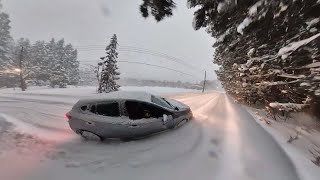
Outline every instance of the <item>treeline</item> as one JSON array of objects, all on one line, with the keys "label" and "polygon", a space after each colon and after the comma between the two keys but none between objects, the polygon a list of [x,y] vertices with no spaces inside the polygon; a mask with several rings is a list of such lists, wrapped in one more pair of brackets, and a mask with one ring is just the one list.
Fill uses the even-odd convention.
[{"label": "treeline", "polygon": [[[214,62],[222,67],[217,72],[218,77],[228,94],[245,103],[262,106],[269,105],[274,102],[299,106],[308,106],[314,114],[320,116],[320,55],[319,51],[320,47],[320,5],[319,0],[280,0],[250,0],[246,1],[230,0],[187,0],[189,8],[197,8],[194,14],[194,20],[193,25],[195,29],[206,28],[208,33],[217,40],[215,44],[216,49],[214,58]],[[175,5],[174,1],[160,0],[142,0],[141,11],[142,15],[146,17],[150,14],[158,21],[165,17],[171,16]]]},{"label": "treeline", "polygon": [[[193,89],[198,87],[189,82],[185,82],[177,81],[176,82],[172,81],[168,81],[152,80],[148,80],[129,78],[124,78],[119,81],[119,83],[123,86],[150,86],[167,87],[182,88]],[[199,88],[201,88],[200,85]]]},{"label": "treeline", "polygon": [[49,85],[52,87],[58,86],[61,88],[66,87],[67,84],[74,85],[78,84],[80,79],[79,72],[79,62],[77,59],[77,51],[71,44],[67,44],[64,39],[56,40],[53,37],[49,42],[43,41],[36,41],[35,43],[31,43],[28,39],[22,38],[14,41],[10,34],[10,20],[8,14],[1,12],[1,1],[0,3],[0,23],[1,27],[0,34],[0,87],[12,87],[19,86],[23,89],[27,87],[26,81],[30,80],[34,82],[38,85]]},{"label": "treeline", "polygon": [[[178,81],[168,81],[152,80],[148,80],[129,78],[123,78],[119,80],[118,83],[123,86],[150,86],[167,87],[180,88],[191,89],[195,89],[202,90],[204,81],[202,81],[196,84],[194,83]],[[206,89],[209,90],[219,90],[222,88],[221,87],[220,83],[216,80],[207,80],[206,83]]]},{"label": "treeline", "polygon": [[32,80],[39,85],[46,85],[48,84],[52,87],[58,86],[61,88],[66,87],[67,84],[74,85],[78,84],[80,79],[79,74],[79,63],[77,60],[77,50],[73,48],[72,44],[65,44],[64,38],[58,41],[54,39],[48,42],[42,41],[38,41],[33,44],[32,45],[28,39],[21,38],[13,44],[7,61],[2,63],[1,62],[1,66],[5,66],[7,70],[11,70],[3,74],[3,78],[1,86],[8,86],[6,87],[14,86],[18,84],[21,86],[20,77],[20,70],[23,77],[22,77],[24,81],[28,80]]}]

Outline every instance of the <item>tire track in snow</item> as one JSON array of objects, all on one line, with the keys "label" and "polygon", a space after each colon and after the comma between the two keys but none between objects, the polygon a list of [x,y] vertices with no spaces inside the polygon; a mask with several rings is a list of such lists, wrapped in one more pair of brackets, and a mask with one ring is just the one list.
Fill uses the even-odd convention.
[{"label": "tire track in snow", "polygon": [[[0,105],[1,108],[0,113],[8,114],[9,115],[15,118],[17,123],[24,123],[29,124],[35,127],[35,128],[44,129],[51,131],[61,132],[64,133],[69,131],[68,125],[62,113],[60,115],[48,113],[48,110],[38,110],[42,108],[37,109],[33,107],[13,106],[6,106]],[[53,109],[56,107],[51,107],[47,109]],[[17,112],[17,107],[19,110],[19,112]]]},{"label": "tire track in snow", "polygon": [[4,99],[15,100],[23,102],[28,102],[37,103],[53,105],[62,105],[73,106],[73,105],[76,101],[77,100],[72,100],[72,102],[68,103],[61,101],[45,100],[41,99],[37,99],[21,97],[11,97],[1,96],[0,94],[0,98]]}]

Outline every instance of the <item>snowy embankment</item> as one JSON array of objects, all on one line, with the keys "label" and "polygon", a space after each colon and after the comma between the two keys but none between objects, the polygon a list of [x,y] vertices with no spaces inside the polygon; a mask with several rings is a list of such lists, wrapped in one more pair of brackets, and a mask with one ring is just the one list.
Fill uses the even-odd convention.
[{"label": "snowy embankment", "polygon": [[318,180],[320,176],[320,167],[315,162],[317,157],[320,158],[320,123],[315,122],[315,120],[307,115],[300,113],[294,114],[292,118],[287,119],[286,121],[280,120],[276,121],[269,115],[263,110],[259,110],[251,108],[247,108],[250,114],[256,119],[257,123],[267,131],[277,142],[283,149],[294,164],[299,175],[301,180]]}]

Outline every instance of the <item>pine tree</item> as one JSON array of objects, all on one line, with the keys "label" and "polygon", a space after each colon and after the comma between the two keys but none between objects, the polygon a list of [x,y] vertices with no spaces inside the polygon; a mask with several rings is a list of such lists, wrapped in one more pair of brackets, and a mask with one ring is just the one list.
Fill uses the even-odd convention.
[{"label": "pine tree", "polygon": [[69,44],[65,46],[65,58],[64,65],[66,69],[66,75],[68,79],[68,84],[72,85],[76,85],[78,84],[80,79],[79,68],[80,63],[79,62],[77,59],[77,50],[75,50],[71,44]]},{"label": "pine tree", "polygon": [[117,50],[117,35],[116,37],[115,33],[111,39],[110,43],[106,48],[106,56],[101,58],[103,61],[102,66],[100,83],[98,92],[99,91],[100,93],[104,92],[106,93],[114,91],[118,91],[119,87],[120,87],[117,83],[116,81],[120,79],[119,78],[120,73],[116,70],[118,70],[117,63],[118,54],[116,50]]},{"label": "pine tree", "polygon": [[53,54],[52,62],[50,62],[51,66],[50,67],[51,72],[50,75],[50,83],[51,87],[55,87],[57,85],[61,88],[65,88],[68,82],[67,77],[66,69],[65,64],[66,56],[64,46],[65,42],[64,39],[60,39],[55,45],[54,43],[55,48],[53,49],[52,56]]},{"label": "pine tree", "polygon": [[[273,102],[304,104],[310,105],[316,114],[320,117],[320,70],[319,50],[320,48],[320,26],[319,13],[320,5],[319,0],[296,0],[292,1],[288,0],[249,0],[245,1],[233,0],[187,0],[189,8],[196,8],[193,24],[194,29],[206,28],[207,32],[216,39],[214,62],[222,67],[217,72],[218,77],[226,91],[240,101],[250,104],[263,105],[268,105]],[[149,6],[157,6],[157,8],[164,9],[158,4],[148,4],[151,2],[163,2],[167,0],[142,0]],[[143,17],[147,17],[146,9],[140,8]]]},{"label": "pine tree", "polygon": [[49,72],[48,74],[49,65],[48,56],[48,52],[46,48],[46,42],[44,41],[37,41],[32,47],[32,53],[31,55],[34,62],[34,72],[32,78],[32,79],[45,82],[49,80],[50,76]]},{"label": "pine tree", "polygon": [[9,60],[10,51],[10,47],[12,44],[12,38],[10,34],[10,28],[11,30],[9,15],[5,13],[2,11],[2,7],[1,0],[0,1],[0,71],[4,70]]},{"label": "pine tree", "polygon": [[140,10],[142,14],[145,18],[149,16],[149,12],[151,12],[151,15],[158,21],[160,21],[166,17],[168,17],[172,16],[172,11],[176,6],[176,4],[172,1],[174,0],[143,0],[143,2],[140,6]]}]

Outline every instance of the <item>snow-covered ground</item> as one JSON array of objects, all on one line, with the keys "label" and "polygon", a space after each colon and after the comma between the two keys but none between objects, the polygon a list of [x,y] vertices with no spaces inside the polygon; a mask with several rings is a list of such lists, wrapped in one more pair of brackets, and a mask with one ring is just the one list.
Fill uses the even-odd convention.
[{"label": "snow-covered ground", "polygon": [[66,119],[64,115],[80,97],[87,97],[95,94],[95,87],[77,87],[64,89],[30,89],[25,92],[13,91],[13,89],[0,89],[0,180],[17,180],[94,179],[162,179],[206,179],[229,180],[238,179],[245,180],[249,179],[268,180],[272,179],[293,180],[312,178],[301,175],[301,171],[296,171],[296,166],[279,145],[277,141],[265,131],[245,109],[229,100],[225,94],[217,92],[202,94],[196,91],[170,88],[126,87],[121,90],[143,90],[168,96],[185,103],[191,107],[195,119],[177,129],[164,132],[144,139],[127,142],[116,141],[94,142],[84,141],[70,130]]},{"label": "snow-covered ground", "polygon": [[316,180],[320,178],[320,171],[319,167],[311,161],[315,161],[315,156],[320,157],[320,134],[319,130],[320,126],[320,122],[318,122],[308,115],[301,113],[297,113],[292,115],[292,117],[284,121],[278,118],[277,122],[269,115],[264,110],[260,110],[252,108],[248,108],[248,110],[256,120],[264,129],[272,135],[272,136],[283,149],[293,162],[294,163],[299,174],[302,179],[312,180]]}]

